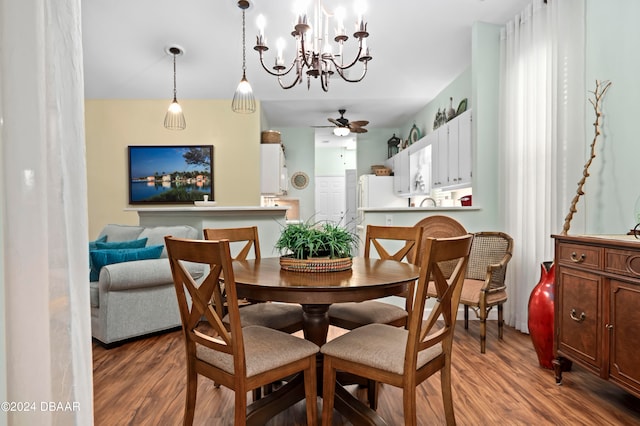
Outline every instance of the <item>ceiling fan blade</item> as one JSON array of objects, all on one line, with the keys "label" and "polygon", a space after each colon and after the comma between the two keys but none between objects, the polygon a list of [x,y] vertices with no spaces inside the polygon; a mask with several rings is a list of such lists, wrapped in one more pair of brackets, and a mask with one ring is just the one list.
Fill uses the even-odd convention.
[{"label": "ceiling fan blade", "polygon": [[328,118],[328,121],[339,127],[344,127],[340,122],[334,119],[330,118]]},{"label": "ceiling fan blade", "polygon": [[336,126],[330,125],[321,125],[323,126],[317,125],[313,125],[309,127],[316,128],[333,128]]},{"label": "ceiling fan blade", "polygon": [[360,120],[358,121],[354,121],[350,122],[350,125],[354,126],[361,127],[365,126],[369,124],[369,121],[364,120]]},{"label": "ceiling fan blade", "polygon": [[368,130],[364,128],[360,127],[356,127],[354,128],[350,128],[351,132],[356,133],[364,133],[368,132]]}]

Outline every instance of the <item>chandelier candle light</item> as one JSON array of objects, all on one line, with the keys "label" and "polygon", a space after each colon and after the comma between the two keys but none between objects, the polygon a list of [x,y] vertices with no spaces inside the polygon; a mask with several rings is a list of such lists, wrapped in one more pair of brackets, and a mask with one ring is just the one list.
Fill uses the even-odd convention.
[{"label": "chandelier candle light", "polygon": [[164,123],[164,127],[171,130],[184,130],[186,127],[186,122],[183,114],[182,109],[177,100],[176,81],[176,55],[182,55],[184,50],[177,46],[171,46],[165,50],[169,54],[173,55],[173,99],[165,116]]},{"label": "chandelier candle light", "polygon": [[[302,82],[305,74],[307,78],[307,87],[310,88],[311,77],[320,79],[322,89],[327,93],[329,84],[329,78],[336,73],[345,81],[354,83],[362,81],[366,75],[368,62],[372,59],[365,39],[369,36],[364,18],[364,3],[360,0],[356,1],[355,7],[358,18],[353,36],[358,40],[358,52],[354,59],[345,65],[344,58],[344,44],[348,39],[344,25],[344,8],[338,8],[333,12],[328,11],[322,4],[320,0],[315,0],[314,11],[314,22],[313,27],[309,24],[306,3],[301,0],[297,5],[296,19],[294,28],[291,34],[295,38],[296,50],[296,55],[289,66],[285,66],[284,55],[284,39],[277,40],[277,53],[272,71],[264,64],[264,52],[269,50],[264,32],[265,22],[264,15],[259,15],[257,24],[259,31],[254,49],[259,52],[260,62],[263,68],[270,74],[277,77],[280,85],[283,89],[289,89]],[[338,45],[338,51],[334,55],[332,45],[329,38],[329,20],[332,16],[336,19],[335,35],[333,39]],[[362,75],[355,79],[350,79],[345,72],[359,62],[363,63]],[[289,84],[285,84],[281,79],[295,69],[295,79]]]}]

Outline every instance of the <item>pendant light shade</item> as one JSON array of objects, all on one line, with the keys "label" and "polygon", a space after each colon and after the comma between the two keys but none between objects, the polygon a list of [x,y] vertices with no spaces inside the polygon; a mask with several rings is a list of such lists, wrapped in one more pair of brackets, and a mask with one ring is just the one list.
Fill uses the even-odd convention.
[{"label": "pendant light shade", "polygon": [[173,46],[166,51],[173,55],[173,99],[165,116],[164,123],[164,127],[171,130],[184,130],[186,127],[186,122],[180,105],[177,100],[176,81],[176,56],[183,54],[183,49]]},{"label": "pendant light shade", "polygon": [[242,44],[243,64],[242,68],[243,72],[242,78],[236,89],[232,103],[232,110],[237,113],[253,113],[256,109],[256,104],[252,89],[246,77],[246,57],[245,52],[246,48],[245,37],[245,11],[249,6],[249,2],[245,0],[238,1],[238,6],[242,11]]}]

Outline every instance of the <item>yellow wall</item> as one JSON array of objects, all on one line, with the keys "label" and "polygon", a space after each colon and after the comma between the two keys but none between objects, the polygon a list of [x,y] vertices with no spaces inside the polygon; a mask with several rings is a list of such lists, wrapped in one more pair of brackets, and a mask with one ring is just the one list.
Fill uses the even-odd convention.
[{"label": "yellow wall", "polygon": [[231,111],[231,100],[180,100],[188,127],[182,131],[171,131],[163,127],[164,116],[169,103],[165,100],[86,100],[85,105],[89,238],[94,239],[107,223],[138,224],[138,213],[125,211],[126,208],[137,207],[128,204],[128,171],[127,146],[135,145],[214,145],[214,192],[217,205],[234,206],[260,205],[260,104],[255,114],[237,114]]}]

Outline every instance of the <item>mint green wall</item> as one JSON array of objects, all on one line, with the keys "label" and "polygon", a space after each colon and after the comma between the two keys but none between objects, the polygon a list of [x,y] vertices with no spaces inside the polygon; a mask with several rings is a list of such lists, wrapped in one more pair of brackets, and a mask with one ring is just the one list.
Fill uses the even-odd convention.
[{"label": "mint green wall", "polygon": [[[400,129],[400,138],[407,139],[411,128],[415,123],[423,136],[433,131],[433,123],[438,109],[444,109],[449,107],[450,103],[449,97],[453,97],[453,108],[457,110],[459,104],[462,99],[467,98],[470,102],[472,97],[471,76],[471,68],[469,68],[458,76],[441,92],[422,109],[416,115],[412,120],[404,124]],[[468,102],[468,108],[472,107]]]},{"label": "mint green wall", "polygon": [[295,172],[305,172],[309,177],[309,184],[306,188],[299,190],[292,187],[290,183],[288,193],[289,197],[300,199],[300,218],[304,220],[313,216],[315,211],[315,201],[314,190],[315,186],[314,171],[315,165],[314,160],[315,156],[314,151],[314,139],[315,131],[310,128],[279,128],[285,150],[287,169],[290,178]]},{"label": "mint green wall", "polygon": [[315,151],[315,174],[318,176],[345,176],[344,169],[352,169],[356,168],[356,150],[348,150],[344,148],[317,148]]},{"label": "mint green wall", "polygon": [[[589,170],[590,176],[586,181],[584,201],[577,206],[586,210],[586,233],[624,233],[638,222],[633,216],[635,203],[640,194],[640,138],[638,128],[638,121],[640,97],[640,84],[638,74],[640,67],[640,27],[637,22],[640,15],[640,0],[588,0],[586,22],[586,92],[595,90],[595,80],[610,80],[612,84],[604,98],[602,106],[603,116],[602,136],[597,141],[595,158]],[[586,145],[590,144],[594,136],[593,124],[595,117],[592,106],[588,105],[586,109]]]},{"label": "mint green wall", "polygon": [[424,132],[430,133],[433,129],[433,123],[437,110],[449,105],[449,97],[454,97],[454,109],[462,98],[468,98],[468,109],[473,109],[472,135],[473,203],[479,210],[464,213],[463,224],[467,229],[486,230],[501,230],[501,221],[499,216],[498,165],[497,149],[498,135],[499,65],[499,38],[500,26],[482,23],[475,23],[472,29],[472,51],[471,66],[456,78],[412,119],[402,127],[402,137],[406,138],[409,130],[414,123]]},{"label": "mint green wall", "polygon": [[482,224],[484,230],[503,230],[500,215],[500,206],[498,158],[498,138],[499,128],[498,124],[499,104],[500,48],[499,40],[500,26],[483,23],[475,23],[472,28],[472,68],[473,72],[471,77],[472,95],[468,102],[473,111],[472,136],[473,204],[481,206],[482,210],[478,212],[478,223]]},{"label": "mint green wall", "polygon": [[398,135],[400,129],[384,128],[369,129],[367,133],[358,134],[357,149],[357,175],[368,174],[372,174],[371,165],[383,165],[387,159],[388,147],[387,142],[394,134]]}]

